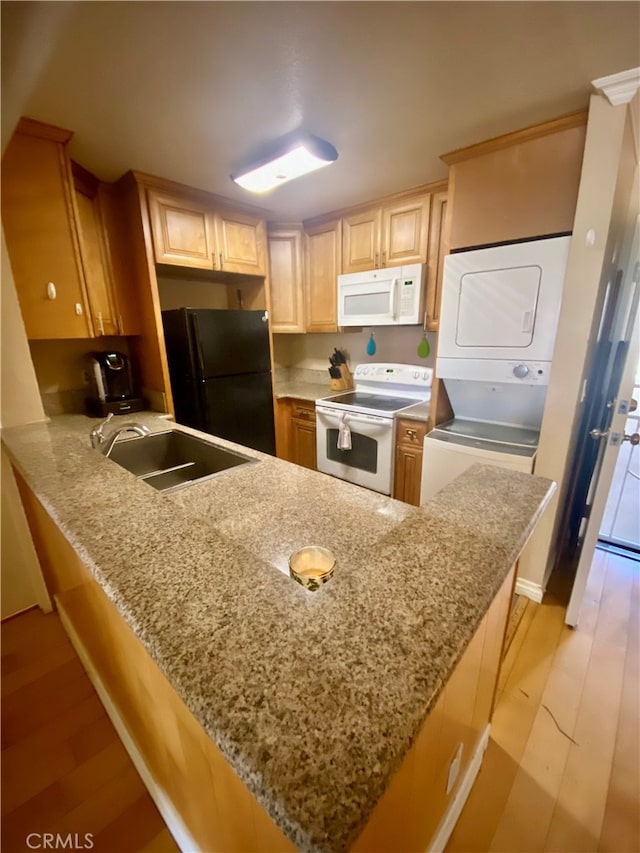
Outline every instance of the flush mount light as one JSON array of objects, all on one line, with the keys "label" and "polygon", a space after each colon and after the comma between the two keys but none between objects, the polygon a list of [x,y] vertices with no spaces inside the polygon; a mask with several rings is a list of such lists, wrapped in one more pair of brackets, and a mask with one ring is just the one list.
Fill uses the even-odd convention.
[{"label": "flush mount light", "polygon": [[245,189],[257,193],[263,193],[302,175],[315,171],[335,161],[338,156],[336,148],[326,141],[308,134],[297,136],[287,136],[275,144],[269,155],[256,161],[245,167],[231,177],[234,182]]}]

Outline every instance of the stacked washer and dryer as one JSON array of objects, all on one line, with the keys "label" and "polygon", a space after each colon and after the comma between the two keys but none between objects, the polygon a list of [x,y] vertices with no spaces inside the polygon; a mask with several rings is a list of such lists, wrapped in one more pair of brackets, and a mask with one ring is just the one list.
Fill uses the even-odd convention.
[{"label": "stacked washer and dryer", "polygon": [[421,498],[422,504],[474,463],[480,462],[527,472],[533,471],[548,386],[569,249],[569,234],[453,252],[445,260],[441,311],[435,375],[443,381],[454,413],[453,419],[431,431],[424,440]]}]

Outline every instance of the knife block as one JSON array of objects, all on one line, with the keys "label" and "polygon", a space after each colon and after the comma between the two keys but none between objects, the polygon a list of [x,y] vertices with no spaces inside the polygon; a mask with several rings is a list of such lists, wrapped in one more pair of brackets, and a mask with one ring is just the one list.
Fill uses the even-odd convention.
[{"label": "knife block", "polygon": [[346,364],[341,364],[339,367],[341,375],[341,379],[330,378],[330,389],[334,391],[344,391],[353,390],[354,386],[352,374]]}]

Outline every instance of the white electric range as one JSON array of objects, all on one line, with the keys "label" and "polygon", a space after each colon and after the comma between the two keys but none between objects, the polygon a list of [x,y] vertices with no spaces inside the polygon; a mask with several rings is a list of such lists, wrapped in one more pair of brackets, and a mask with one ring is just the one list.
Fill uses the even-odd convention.
[{"label": "white electric range", "polygon": [[320,471],[387,495],[392,493],[395,439],[395,418],[407,409],[430,400],[433,370],[422,366],[402,364],[360,364],[354,372],[355,390],[318,400],[316,404],[317,467]]}]

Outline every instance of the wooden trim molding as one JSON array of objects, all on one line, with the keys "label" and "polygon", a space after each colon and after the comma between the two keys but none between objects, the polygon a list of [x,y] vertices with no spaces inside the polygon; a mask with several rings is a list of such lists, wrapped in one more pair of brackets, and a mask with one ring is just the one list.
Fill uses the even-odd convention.
[{"label": "wooden trim molding", "polygon": [[231,210],[235,212],[244,213],[258,219],[266,220],[269,211],[265,209],[211,193],[201,188],[197,188],[164,178],[137,171],[131,170],[119,179],[124,182],[131,181],[140,186],[159,190],[200,200],[204,202],[214,210]]},{"label": "wooden trim molding", "polygon": [[341,218],[347,214],[351,215],[377,207],[387,206],[419,195],[447,191],[448,183],[447,179],[411,187],[395,193],[379,197],[350,206],[335,210],[307,219],[302,223],[305,228],[321,225],[328,221]]},{"label": "wooden trim molding", "polygon": [[53,141],[58,143],[65,144],[72,138],[73,132],[65,129],[50,125],[44,123],[27,117],[21,117],[14,132],[18,132],[32,136]]},{"label": "wooden trim molding", "polygon": [[588,116],[588,110],[581,110],[549,121],[537,124],[509,133],[441,155],[441,159],[450,166],[469,159],[481,156],[525,142],[572,128],[586,125]]},{"label": "wooden trim molding", "polygon": [[592,85],[598,94],[604,95],[613,106],[629,103],[633,98],[640,87],[640,67],[593,80]]}]

